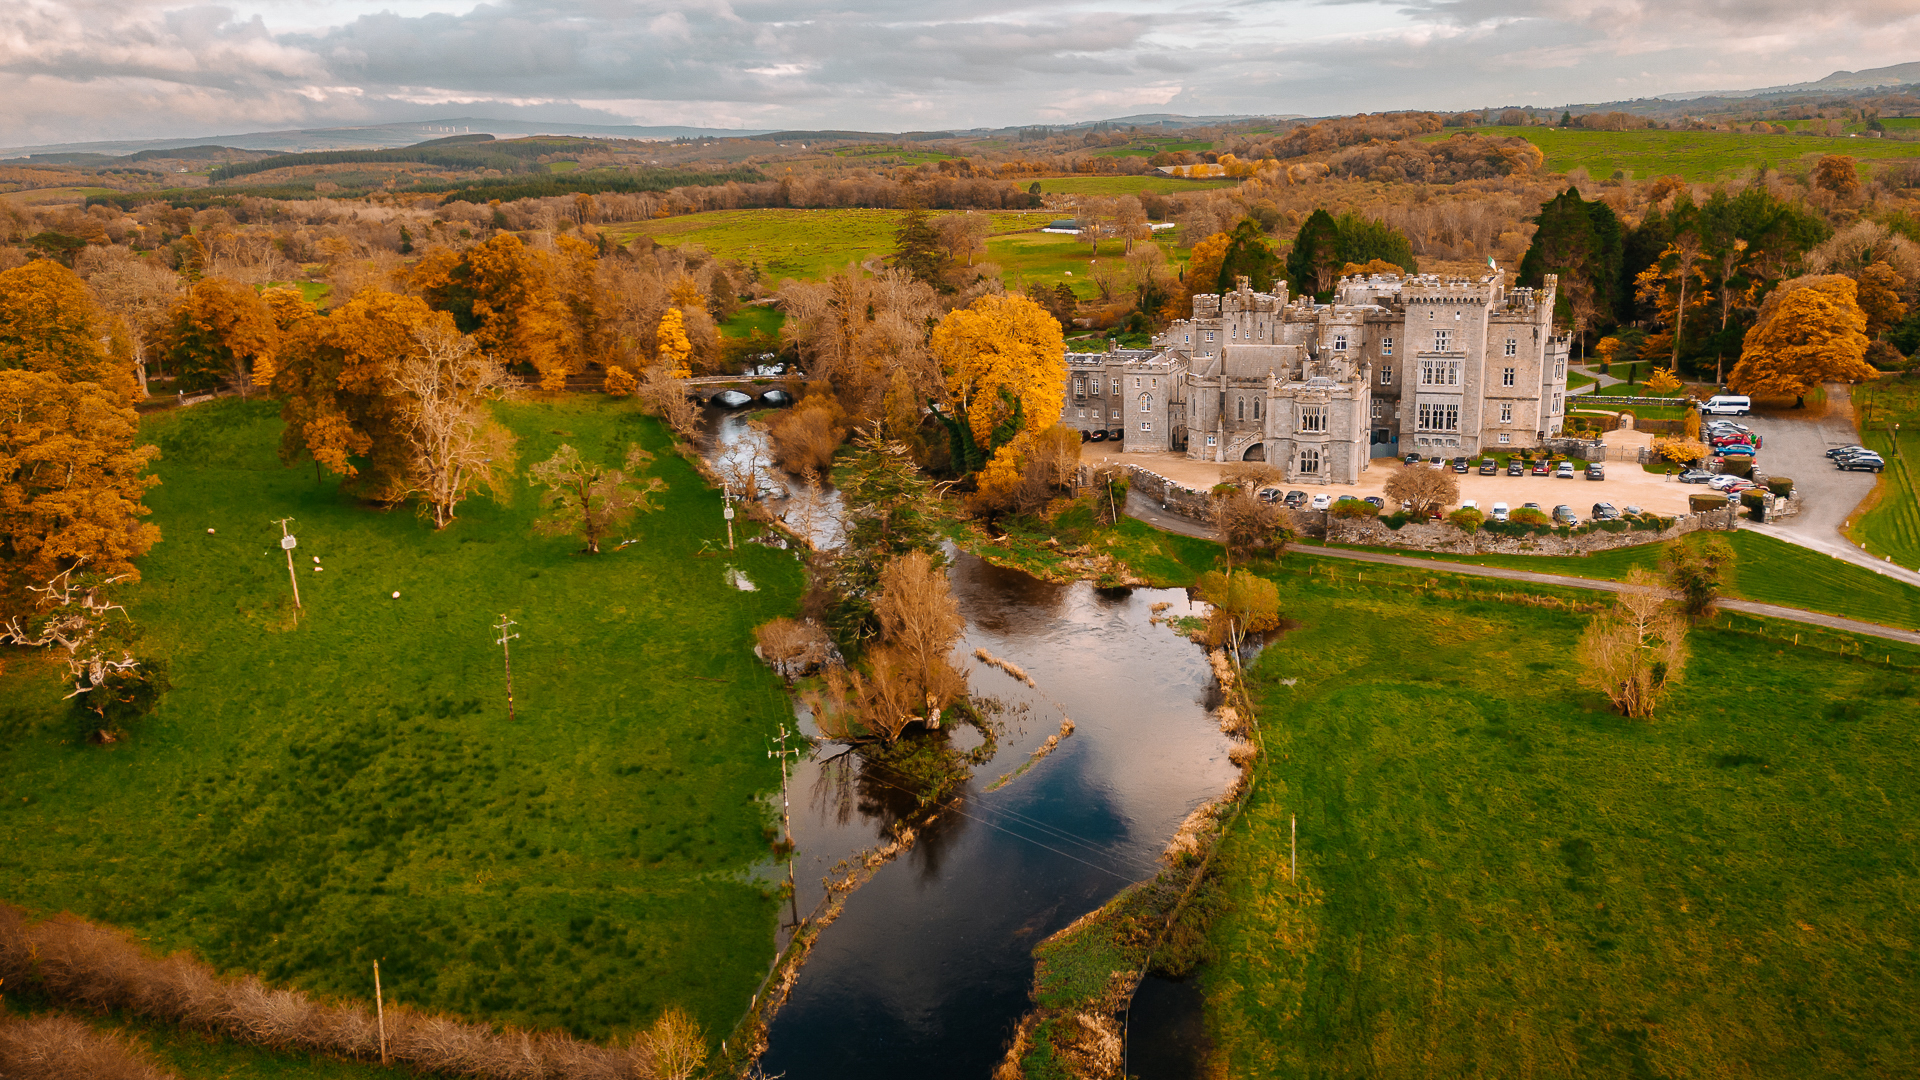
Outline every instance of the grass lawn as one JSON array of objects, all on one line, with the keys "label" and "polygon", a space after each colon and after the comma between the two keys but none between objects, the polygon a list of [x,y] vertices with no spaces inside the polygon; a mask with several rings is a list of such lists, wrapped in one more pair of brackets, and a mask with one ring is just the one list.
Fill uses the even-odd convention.
[{"label": "grass lawn", "polygon": [[1042,192],[1048,194],[1083,194],[1109,196],[1136,195],[1146,192],[1163,193],[1194,191],[1236,187],[1242,182],[1238,179],[1223,178],[1191,179],[1157,173],[1135,176],[1074,176],[1039,179]]},{"label": "grass lawn", "polygon": [[[1678,175],[1694,183],[1733,178],[1764,163],[1783,172],[1805,173],[1820,156],[1832,154],[1852,156],[1860,160],[1864,171],[1871,176],[1873,162],[1899,160],[1920,156],[1920,143],[1838,137],[1709,132],[1649,131],[1608,132],[1544,127],[1489,127],[1473,129],[1486,136],[1524,136],[1546,154],[1545,168],[1555,173],[1583,166],[1595,180],[1608,178],[1617,170],[1643,181],[1662,175]],[[1456,133],[1452,131],[1422,138],[1436,142]]]},{"label": "grass lawn", "polygon": [[[417,1006],[602,1038],[647,1024],[668,1004],[688,1008],[716,1041],[728,1034],[772,955],[777,902],[752,879],[768,852],[777,771],[762,753],[766,737],[790,712],[777,680],[751,656],[751,626],[792,610],[803,581],[792,555],[754,545],[708,555],[701,544],[722,535],[719,498],[682,458],[663,452],[650,471],[670,483],[659,512],[637,519],[634,546],[595,558],[576,556],[577,541],[531,534],[536,505],[522,481],[509,507],[477,497],[438,535],[409,512],[368,510],[273,455],[281,426],[271,405],[228,400],[147,419],[143,431],[164,453],[149,503],[164,534],[123,599],[146,635],[139,651],[169,659],[174,689],[126,742],[108,750],[76,744],[50,669],[15,656],[0,679],[0,897],[44,913],[66,910],[133,930],[158,951],[188,949],[221,968],[332,995],[366,998],[376,957],[389,994]],[[632,442],[664,450],[659,424],[599,398],[504,407],[524,469],[563,441],[606,461]],[[274,518],[292,515],[305,616],[294,625]],[[503,613],[518,623],[512,651],[518,716],[507,720],[495,624]],[[740,593],[725,582],[729,564],[760,586]]]},{"label": "grass lawn", "polygon": [[785,318],[784,313],[772,305],[743,305],[725,322],[718,325],[721,336],[739,338],[753,337],[756,333],[768,336],[777,336]]},{"label": "grass lawn", "polygon": [[[1696,630],[1688,678],[1651,723],[1623,721],[1573,681],[1572,647],[1585,617],[1529,607],[1432,599],[1419,593],[1281,579],[1284,611],[1303,625],[1262,651],[1253,671],[1267,750],[1252,803],[1217,860],[1222,897],[1201,975],[1218,1076],[1895,1076],[1920,1072],[1920,952],[1909,894],[1920,831],[1906,810],[1920,794],[1910,719],[1920,675],[1721,629]],[[1290,824],[1298,817],[1300,882],[1288,880]]]},{"label": "grass lawn", "polygon": [[1910,379],[1886,379],[1854,390],[1855,415],[1866,415],[1864,444],[1879,452],[1888,463],[1868,511],[1854,520],[1848,536],[1878,557],[1891,557],[1899,565],[1920,570],[1920,476],[1915,476],[1920,467],[1920,383]]},{"label": "grass lawn", "polygon": [[[1048,287],[1060,282],[1068,283],[1083,301],[1098,297],[1098,289],[1093,280],[1096,257],[1087,245],[1071,235],[1029,232],[989,238],[987,260],[1003,268],[1009,288],[1021,290],[1036,282]],[[1117,239],[1102,242],[1097,258],[1111,261],[1117,271],[1124,266],[1124,243]],[[1158,243],[1166,254],[1170,265],[1176,265],[1185,258],[1187,249],[1177,247],[1168,230],[1157,235],[1153,242]]]},{"label": "grass lawn", "polygon": [[[869,209],[753,209],[710,212],[604,226],[610,237],[623,244],[645,235],[664,245],[697,244],[722,259],[757,265],[769,286],[784,278],[811,280],[842,270],[849,264],[892,254],[902,211]],[[995,234],[1041,227],[1058,215],[1041,212],[990,212]]]},{"label": "grass lawn", "polygon": [[[1751,531],[1742,530],[1722,535],[1734,549],[1738,560],[1727,575],[1726,595],[1911,629],[1920,629],[1920,590],[1848,562]],[[1635,567],[1657,571],[1669,544],[1653,544],[1609,550],[1586,556],[1461,555],[1426,553],[1400,549],[1374,549],[1412,557],[1606,580],[1621,580]],[[1703,538],[1697,535],[1668,543],[1698,542]]]},{"label": "grass lawn", "polygon": [[1576,370],[1571,370],[1567,372],[1566,384],[1569,391],[1576,391],[1584,387],[1591,386],[1598,381],[1591,376]]}]

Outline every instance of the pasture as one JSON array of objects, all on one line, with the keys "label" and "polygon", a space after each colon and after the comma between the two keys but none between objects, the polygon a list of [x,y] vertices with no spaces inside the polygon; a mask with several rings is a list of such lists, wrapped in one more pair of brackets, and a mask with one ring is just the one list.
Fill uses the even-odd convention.
[{"label": "pasture", "polygon": [[1139,176],[1072,176],[1045,178],[1038,181],[1044,194],[1078,194],[1102,196],[1137,195],[1149,192],[1163,194],[1237,187],[1242,181],[1228,178],[1190,179],[1156,173]]},{"label": "pasture", "polygon": [[[1859,158],[1863,171],[1871,175],[1873,162],[1920,158],[1920,143],[1843,137],[1683,131],[1596,131],[1538,126],[1528,127],[1491,126],[1473,129],[1476,134],[1525,137],[1546,154],[1545,169],[1559,173],[1582,167],[1596,180],[1607,179],[1619,170],[1642,182],[1663,175],[1678,175],[1691,182],[1708,182],[1740,178],[1763,164],[1787,173],[1806,173],[1819,157],[1835,153]],[[1456,131],[1421,137],[1429,143],[1453,136]]]},{"label": "pasture", "polygon": [[1863,444],[1881,453],[1887,464],[1865,513],[1855,518],[1848,532],[1850,537],[1875,556],[1890,557],[1899,565],[1920,570],[1920,484],[1916,483],[1920,462],[1920,383],[1911,378],[1884,378],[1877,382],[1856,388],[1852,396],[1857,418],[1863,423]]},{"label": "pasture", "polygon": [[[720,500],[649,418],[596,397],[502,407],[524,468],[567,441],[594,459],[615,460],[634,442],[660,453],[648,471],[670,485],[622,537],[633,544],[596,557],[577,555],[578,540],[534,535],[535,502],[522,474],[505,504],[477,497],[439,534],[406,509],[384,512],[355,502],[308,467],[283,468],[273,452],[282,426],[271,403],[225,401],[148,418],[142,432],[164,452],[148,500],[165,538],[142,563],[143,581],[120,594],[143,633],[137,651],[169,662],[174,690],[115,747],[81,745],[53,669],[40,658],[9,659],[0,687],[0,897],[44,914],[65,910],[134,931],[156,951],[188,950],[218,967],[333,996],[369,998],[371,961],[380,959],[388,993],[417,1007],[606,1039],[644,1026],[671,1004],[688,1009],[715,1041],[727,1035],[772,956],[777,899],[756,877],[775,834],[767,795],[779,782],[763,744],[790,711],[779,683],[752,655],[751,627],[793,609],[803,582],[792,554],[750,544],[725,552]],[[295,617],[275,519],[291,516],[304,612]],[[513,619],[514,718],[508,719],[496,622]],[[728,567],[743,571],[759,591],[733,589]]]},{"label": "pasture", "polygon": [[[834,209],[812,210],[781,208],[715,211],[603,227],[609,238],[623,244],[645,235],[666,246],[696,244],[721,259],[759,266],[764,281],[775,286],[782,278],[813,280],[892,253],[902,211],[875,209]],[[1045,212],[976,212],[989,215],[995,235],[1040,227],[1056,216]]]},{"label": "pasture", "polygon": [[[1526,606],[1440,599],[1401,587],[1357,583],[1351,567],[1340,582],[1282,576],[1283,612],[1300,625],[1263,649],[1251,673],[1266,747],[1251,805],[1220,851],[1202,978],[1217,1075],[1890,1076],[1920,1071],[1920,1000],[1912,975],[1920,963],[1906,892],[1918,832],[1903,808],[1920,795],[1909,713],[1920,684],[1910,649],[1894,669],[1720,626],[1694,631],[1687,679],[1650,722],[1624,721],[1574,680],[1573,646],[1586,617]],[[1299,881],[1289,879],[1291,827],[1297,820]]]},{"label": "pasture", "polygon": [[[1859,566],[1758,533],[1743,530],[1721,535],[1735,551],[1736,561],[1725,574],[1724,594],[1731,597],[1803,609],[1911,629],[1920,629],[1920,590]],[[1605,580],[1622,580],[1634,568],[1658,572],[1670,544],[1703,542],[1700,533],[1674,541],[1608,550],[1585,556],[1459,555],[1398,549],[1380,549],[1411,557]]]}]

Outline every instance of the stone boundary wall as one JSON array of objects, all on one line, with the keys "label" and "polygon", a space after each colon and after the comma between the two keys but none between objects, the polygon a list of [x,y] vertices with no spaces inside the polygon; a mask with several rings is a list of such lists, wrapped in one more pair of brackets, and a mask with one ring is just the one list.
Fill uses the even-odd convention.
[{"label": "stone boundary wall", "polygon": [[[1737,500],[1725,508],[1681,516],[1672,527],[1657,532],[1628,529],[1617,533],[1599,529],[1565,538],[1555,533],[1508,538],[1481,532],[1469,534],[1447,523],[1408,523],[1397,531],[1389,528],[1377,518],[1335,518],[1327,511],[1294,510],[1294,516],[1303,533],[1337,543],[1461,554],[1583,555],[1593,552],[1659,542],[1701,530],[1731,531],[1737,528],[1741,510]],[[1137,465],[1127,465],[1132,489],[1161,504],[1167,512],[1201,524],[1211,525],[1211,493],[1185,486]],[[1796,512],[1798,503],[1784,513]]]},{"label": "stone boundary wall", "polygon": [[1564,537],[1555,533],[1517,537],[1496,536],[1482,531],[1469,534],[1447,523],[1409,523],[1395,531],[1376,518],[1333,518],[1324,512],[1301,515],[1309,523],[1308,532],[1321,532],[1329,543],[1390,547],[1444,553],[1572,556],[1663,541],[1704,529],[1726,531],[1737,528],[1737,507],[1685,515],[1677,519],[1671,527],[1657,532],[1629,529],[1618,532],[1597,529]]},{"label": "stone boundary wall", "polygon": [[1546,438],[1539,446],[1552,454],[1558,454],[1587,461],[1606,460],[1606,443],[1601,439],[1590,440],[1563,436]]},{"label": "stone boundary wall", "polygon": [[1167,512],[1204,524],[1212,525],[1211,492],[1185,486],[1137,465],[1127,464],[1126,468],[1131,478],[1130,488],[1161,504]]}]

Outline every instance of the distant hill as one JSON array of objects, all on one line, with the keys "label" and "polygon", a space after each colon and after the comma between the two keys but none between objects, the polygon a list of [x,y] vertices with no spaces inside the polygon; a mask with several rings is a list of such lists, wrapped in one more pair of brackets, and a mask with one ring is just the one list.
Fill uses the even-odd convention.
[{"label": "distant hill", "polygon": [[1858,71],[1837,71],[1819,80],[1754,89],[1687,92],[1659,95],[1660,100],[1683,101],[1706,97],[1741,98],[1772,94],[1859,90],[1920,84],[1920,61]]},{"label": "distant hill", "polygon": [[424,141],[471,135],[510,137],[545,135],[642,140],[668,140],[688,138],[765,138],[770,140],[839,141],[854,139],[923,141],[996,135],[1041,127],[1061,132],[1098,128],[1143,127],[1180,128],[1296,118],[1301,114],[1209,116],[1186,116],[1175,114],[1143,114],[1111,119],[1049,124],[899,133],[816,130],[733,129],[683,126],[634,126],[550,123],[467,117],[355,127],[286,130],[165,140],[119,140],[0,148],[0,159],[32,158],[41,163],[99,163],[131,155],[144,161],[163,157],[203,158],[222,148],[275,153],[394,149],[418,146]]}]

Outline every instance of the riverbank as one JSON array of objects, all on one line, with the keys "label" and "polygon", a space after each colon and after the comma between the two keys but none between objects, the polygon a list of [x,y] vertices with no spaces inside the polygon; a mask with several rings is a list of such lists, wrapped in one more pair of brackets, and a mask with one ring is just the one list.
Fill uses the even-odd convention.
[{"label": "riverbank", "polygon": [[[142,432],[164,449],[149,502],[166,539],[141,563],[145,581],[120,594],[144,632],[139,651],[170,660],[173,691],[114,748],[76,745],[61,684],[32,657],[8,657],[0,688],[0,791],[8,842],[0,845],[1,897],[45,914],[66,910],[133,931],[159,951],[188,950],[219,968],[341,999],[371,999],[371,961],[380,958],[387,992],[421,1009],[605,1039],[643,1029],[671,1005],[687,1010],[717,1043],[741,1013],[772,952],[779,898],[750,877],[770,856],[767,794],[780,786],[764,742],[792,713],[777,679],[753,657],[752,626],[793,611],[803,584],[793,553],[750,544],[725,552],[720,497],[674,452],[658,423],[617,402],[573,399],[502,407],[524,465],[568,442],[598,460],[617,460],[629,441],[655,450],[663,510],[638,517],[622,550],[581,557],[576,540],[534,534],[535,499],[469,500],[442,533],[404,511],[381,513],[278,461],[276,405],[226,400],[149,417]],[[294,619],[275,517],[292,515],[304,611]],[[517,717],[508,720],[495,622],[512,618]],[[757,586],[747,593],[728,583],[731,568]]]}]

